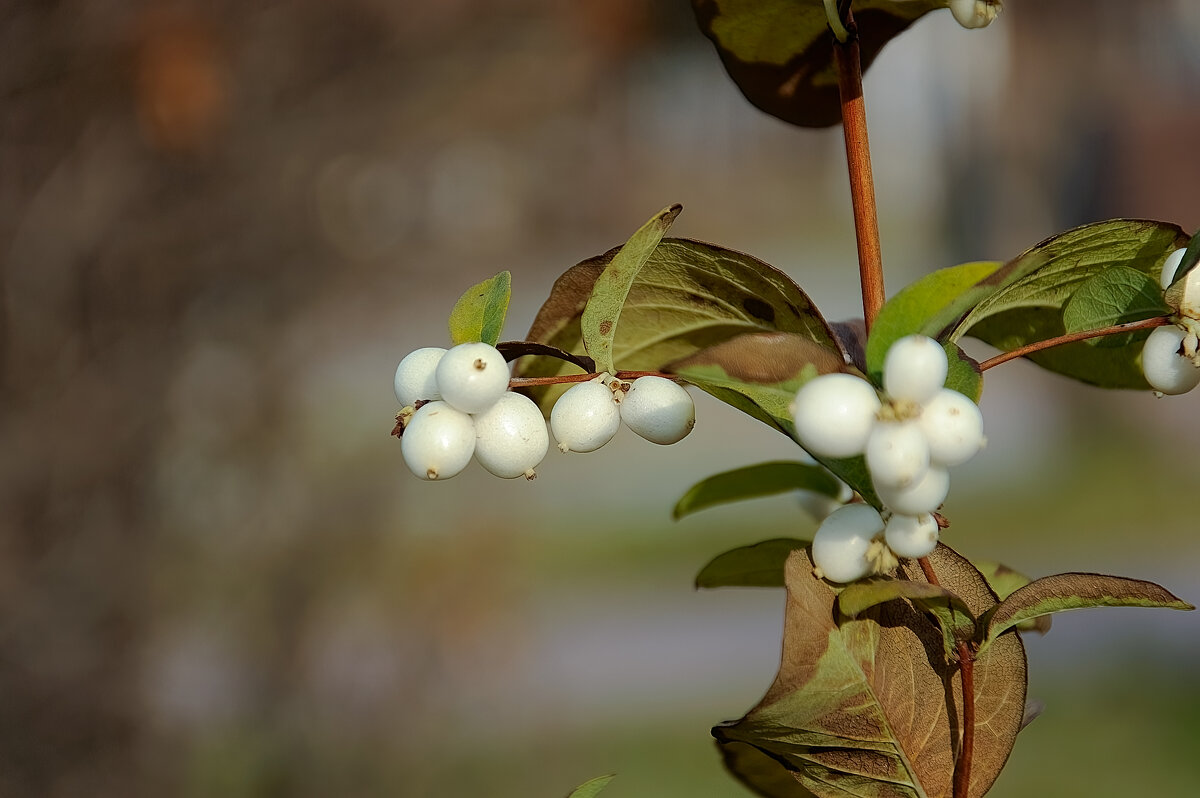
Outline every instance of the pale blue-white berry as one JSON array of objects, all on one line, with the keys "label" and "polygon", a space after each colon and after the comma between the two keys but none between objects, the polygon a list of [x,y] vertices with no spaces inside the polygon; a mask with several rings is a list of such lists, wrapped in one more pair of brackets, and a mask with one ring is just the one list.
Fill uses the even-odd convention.
[{"label": "pale blue-white berry", "polygon": [[433,480],[448,479],[458,474],[469,464],[476,445],[475,428],[472,418],[443,401],[432,401],[418,408],[405,427],[401,439],[402,454],[406,464],[413,473],[422,479]]},{"label": "pale blue-white berry", "polygon": [[1200,385],[1200,370],[1191,359],[1181,352],[1187,332],[1174,324],[1155,328],[1146,340],[1141,354],[1141,363],[1144,376],[1153,389],[1163,394],[1174,395],[1185,393]]},{"label": "pale blue-white berry", "polygon": [[457,409],[466,413],[481,413],[493,405],[507,390],[509,379],[509,370],[502,354],[493,346],[480,342],[458,344],[443,355],[436,369],[436,380],[443,399]]},{"label": "pale blue-white berry", "polygon": [[447,350],[440,347],[425,347],[412,351],[400,361],[394,376],[394,392],[401,406],[413,406],[416,402],[437,400],[442,398],[436,379],[436,367]]},{"label": "pale blue-white berry", "polygon": [[966,396],[951,389],[942,389],[924,406],[918,423],[928,442],[931,462],[941,466],[954,466],[967,461],[979,451],[985,443],[982,414],[978,406]]},{"label": "pale blue-white berry", "polygon": [[863,452],[881,406],[880,400],[869,382],[850,374],[837,373],[814,377],[800,388],[791,406],[796,432],[803,446],[814,455],[833,457],[850,457]]},{"label": "pale blue-white berry", "polygon": [[939,536],[939,526],[935,518],[930,514],[923,514],[916,516],[894,514],[887,522],[885,529],[885,541],[888,546],[898,557],[917,558],[925,557],[936,548]]},{"label": "pale blue-white berry", "polygon": [[596,380],[575,385],[562,394],[552,408],[550,422],[553,434],[563,452],[589,452],[600,448],[610,441],[619,429],[621,419],[620,412],[611,388]]},{"label": "pale blue-white berry", "polygon": [[914,516],[933,512],[944,502],[949,490],[949,473],[944,467],[930,466],[920,480],[913,484],[903,488],[897,488],[882,484],[875,484],[876,492],[883,504],[895,513]]},{"label": "pale blue-white berry", "polygon": [[812,560],[824,578],[834,582],[849,583],[865,576],[873,569],[866,555],[873,538],[884,530],[884,523],[879,512],[869,505],[857,503],[843,506],[831,514],[822,522],[814,536],[812,544]]},{"label": "pale blue-white berry", "polygon": [[915,420],[903,421],[882,421],[876,424],[869,435],[865,451],[866,463],[874,484],[897,488],[903,488],[913,484],[923,478],[930,463],[930,446],[923,431]]},{"label": "pale blue-white berry", "polygon": [[948,371],[948,362],[945,350],[937,341],[922,335],[909,335],[899,339],[892,344],[886,354],[883,369],[883,383],[885,392],[892,398],[922,404],[930,400],[944,385]]},{"label": "pale blue-white berry", "polygon": [[524,476],[531,479],[535,476],[534,469],[546,455],[549,444],[549,435],[544,417],[539,407],[527,396],[507,391],[489,409],[473,417],[476,437],[475,457],[482,467],[496,476],[509,479]]},{"label": "pale blue-white berry", "polygon": [[695,425],[695,408],[693,400],[687,390],[670,379],[651,375],[635,379],[619,405],[621,420],[634,432],[643,438],[657,444],[667,445],[675,443],[688,435]]}]

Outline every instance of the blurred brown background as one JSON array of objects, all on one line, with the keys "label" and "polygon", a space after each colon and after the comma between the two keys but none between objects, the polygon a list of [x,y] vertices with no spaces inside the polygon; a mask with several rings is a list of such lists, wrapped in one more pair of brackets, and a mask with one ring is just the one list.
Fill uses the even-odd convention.
[{"label": "blurred brown background", "polygon": [[[734,545],[813,529],[786,497],[670,523],[667,510],[689,483],[717,470],[795,454],[785,440],[702,397],[696,435],[659,450],[626,434],[590,458],[548,458],[536,483],[502,483],[474,468],[449,484],[423,485],[406,473],[391,429],[391,370],[408,350],[445,343],[445,317],[461,289],[504,268],[515,275],[508,338],[520,337],[558,272],[619,242],[656,210],[678,200],[687,208],[673,232],[747,250],[792,273],[833,319],[855,314],[857,286],[839,131],[796,131],[753,110],[729,83],[683,0],[542,0],[170,2],[7,0],[0,16],[0,796],[556,796],[597,773],[619,771],[612,796],[742,796],[720,770],[706,730],[756,702],[776,668],[782,597],[770,591],[693,594],[690,579],[709,556]],[[967,33],[938,11],[886,49],[866,81],[890,287],[966,259],[1007,258],[1065,227],[1114,215],[1159,218],[1199,228],[1200,9],[1189,0],[1014,0],[989,30]],[[946,540],[969,555],[1003,559],[1029,573],[1103,569],[1161,581],[1194,603],[1199,596],[1195,504],[1196,399],[1098,394],[1018,363],[990,379],[984,405],[992,445],[958,480]],[[1189,795],[1200,777],[1196,617],[1183,614],[1116,611],[1066,615],[1047,639],[1029,641],[1033,690],[1050,708],[1022,737],[993,795]]]}]

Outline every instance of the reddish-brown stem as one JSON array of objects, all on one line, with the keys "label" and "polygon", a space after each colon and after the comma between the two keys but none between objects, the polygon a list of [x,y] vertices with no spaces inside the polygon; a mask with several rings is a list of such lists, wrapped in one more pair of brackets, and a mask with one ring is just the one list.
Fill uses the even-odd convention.
[{"label": "reddish-brown stem", "polygon": [[[586,374],[560,375],[543,377],[511,378],[509,384],[510,388],[527,387],[586,382],[599,377],[601,373],[584,373]],[[621,380],[632,380],[645,376],[658,376],[674,380],[678,378],[674,375],[655,371],[619,371],[612,375]]]},{"label": "reddish-brown stem", "polygon": [[953,798],[969,798],[970,776],[973,753],[975,726],[975,703],[973,674],[974,660],[974,652],[968,643],[959,640],[957,647],[962,685],[962,699],[963,703],[962,724],[963,729],[961,746],[956,763],[953,781]]},{"label": "reddish-brown stem", "polygon": [[996,356],[984,361],[980,365],[980,370],[984,371],[1028,354],[1062,345],[1089,339],[1167,325],[1171,322],[1168,317],[1154,317],[1154,318],[1121,324],[1099,329],[1068,334],[1030,344]]},{"label": "reddish-brown stem", "polygon": [[833,48],[837,70],[845,144],[857,245],[865,324],[869,331],[884,301],[884,289],[880,241],[863,93],[860,52],[853,16],[849,14],[845,24],[852,36],[845,42],[834,41]]},{"label": "reddish-brown stem", "polygon": [[918,561],[928,582],[933,585],[940,586],[940,583],[933,569],[932,565],[927,557],[920,557]]}]

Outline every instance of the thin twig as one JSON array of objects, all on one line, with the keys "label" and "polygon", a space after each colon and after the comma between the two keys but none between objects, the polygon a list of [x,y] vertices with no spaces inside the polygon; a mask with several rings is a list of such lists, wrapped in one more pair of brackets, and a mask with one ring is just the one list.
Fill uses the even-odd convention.
[{"label": "thin twig", "polygon": [[863,92],[860,51],[852,14],[848,14],[846,22],[851,35],[845,43],[834,40],[833,48],[837,70],[846,153],[857,244],[865,323],[869,331],[884,302],[884,288],[881,251]]},{"label": "thin twig", "polygon": [[984,371],[1028,354],[1062,345],[1089,339],[1162,326],[1170,323],[1169,317],[1154,317],[1154,318],[1121,324],[1099,329],[1068,334],[1026,345],[983,361],[980,365],[980,370]]},{"label": "thin twig", "polygon": [[962,742],[955,767],[953,782],[953,798],[968,798],[969,794],[975,730],[975,696],[973,675],[974,661],[974,653],[966,641],[959,641],[957,645],[962,686],[963,715],[962,720]]}]

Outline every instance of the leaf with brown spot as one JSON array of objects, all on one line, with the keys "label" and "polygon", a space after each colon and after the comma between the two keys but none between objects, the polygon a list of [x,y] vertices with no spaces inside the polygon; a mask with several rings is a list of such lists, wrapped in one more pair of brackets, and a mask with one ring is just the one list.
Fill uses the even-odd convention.
[{"label": "leaf with brown spot", "polygon": [[1193,611],[1194,606],[1183,601],[1161,586],[1151,582],[1107,575],[1087,573],[1064,573],[1038,579],[1018,589],[996,607],[987,620],[987,632],[983,645],[990,646],[1003,639],[1005,631],[1021,623],[1056,612],[1095,607],[1157,607]]},{"label": "leaf with brown spot", "polygon": [[[961,681],[956,664],[946,661],[939,628],[906,601],[891,601],[866,610],[856,619],[835,623],[837,590],[815,576],[808,550],[794,551],[786,565],[787,600],[782,661],[777,677],[761,702],[742,719],[714,728],[713,734],[722,744],[739,743],[756,747],[817,796],[908,796],[949,796],[962,715]],[[975,671],[977,721],[970,798],[981,796],[989,789],[1006,760],[1023,718],[1026,674],[1024,653],[1019,638],[1010,634],[977,660]],[[957,594],[973,614],[980,614],[996,602],[984,580],[967,561],[942,545],[930,557],[944,588]],[[914,561],[915,573],[900,572],[914,581],[926,581]]]},{"label": "leaf with brown spot", "polygon": [[[833,56],[833,41],[822,0],[691,0],[700,28],[715,46],[730,77],[751,103],[770,115],[803,127],[827,127],[841,121],[837,79]],[[927,12],[948,6],[948,0],[855,0],[852,7],[857,24],[863,71],[867,69],[884,45]]]},{"label": "leaf with brown spot", "polygon": [[[786,274],[751,256],[710,244],[682,239],[665,238],[633,278],[613,334],[612,357],[617,370],[655,370],[747,332],[787,332],[838,351],[831,331],[809,298]],[[538,313],[526,338],[575,354],[584,354],[581,316],[599,276],[618,251],[614,250],[571,268],[556,281],[550,295]],[[528,357],[517,363],[516,377],[535,377],[573,373],[572,367],[552,358]],[[528,393],[547,411],[564,389],[563,385],[528,389]]]},{"label": "leaf with brown spot", "polygon": [[682,210],[682,205],[676,204],[664,209],[644,224],[618,251],[594,282],[591,295],[582,311],[581,326],[584,347],[596,363],[598,370],[611,373],[616,370],[613,359],[613,340],[617,323],[621,315],[631,287],[638,274]]}]

